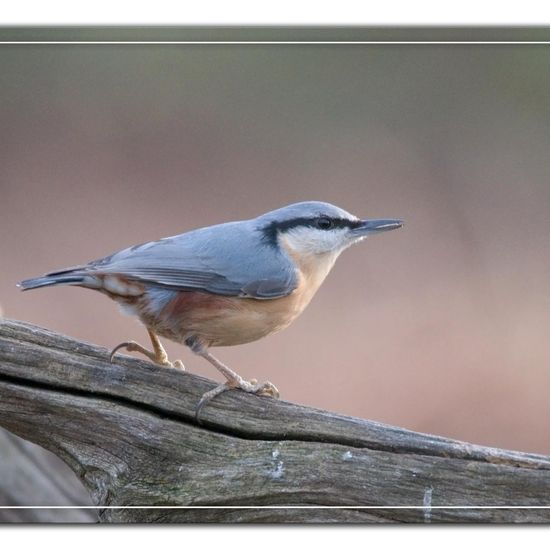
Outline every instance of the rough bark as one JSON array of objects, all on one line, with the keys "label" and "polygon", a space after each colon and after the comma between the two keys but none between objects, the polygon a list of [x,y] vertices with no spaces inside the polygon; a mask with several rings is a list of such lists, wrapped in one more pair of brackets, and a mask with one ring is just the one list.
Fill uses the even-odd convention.
[{"label": "rough bark", "polygon": [[[178,370],[162,368],[134,358],[122,357],[110,365],[107,351],[21,322],[2,320],[0,324],[0,426],[61,456],[82,481],[99,509],[99,520],[109,522],[489,522],[546,522],[550,514],[546,508],[550,486],[550,457],[483,447],[288,403],[234,392],[223,393],[203,410],[203,426],[196,423],[193,411],[200,396],[214,386],[214,382]],[[236,508],[200,508],[210,506],[232,506]]]}]

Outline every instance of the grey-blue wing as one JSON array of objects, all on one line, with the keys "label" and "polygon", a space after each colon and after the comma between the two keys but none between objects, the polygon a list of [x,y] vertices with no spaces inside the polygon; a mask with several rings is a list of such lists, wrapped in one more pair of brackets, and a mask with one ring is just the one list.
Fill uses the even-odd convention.
[{"label": "grey-blue wing", "polygon": [[249,297],[261,299],[277,298],[290,294],[297,286],[296,270],[289,257],[262,239],[262,234],[254,226],[252,220],[217,225],[129,248],[89,264],[86,269],[91,272],[120,274],[132,279],[175,290],[199,290],[221,295]]}]

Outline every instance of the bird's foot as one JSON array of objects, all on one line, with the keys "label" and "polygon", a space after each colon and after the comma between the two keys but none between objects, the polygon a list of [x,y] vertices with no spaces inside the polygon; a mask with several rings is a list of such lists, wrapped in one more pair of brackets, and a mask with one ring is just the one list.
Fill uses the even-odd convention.
[{"label": "bird's foot", "polygon": [[173,362],[169,361],[166,353],[163,348],[161,350],[151,351],[134,341],[127,341],[129,342],[124,342],[116,346],[110,353],[110,362],[112,363],[117,352],[121,349],[125,349],[130,352],[134,352],[135,351],[143,354],[156,364],[166,367],[175,368],[181,370],[185,370],[185,366],[181,360],[177,360]]},{"label": "bird's foot", "polygon": [[218,395],[229,390],[239,389],[246,392],[261,396],[266,396],[278,399],[280,395],[278,390],[272,383],[268,381],[260,383],[255,379],[247,381],[239,376],[234,379],[229,380],[225,383],[220,385],[205,393],[199,401],[195,410],[195,418],[200,425],[201,422],[200,415],[205,405]]}]

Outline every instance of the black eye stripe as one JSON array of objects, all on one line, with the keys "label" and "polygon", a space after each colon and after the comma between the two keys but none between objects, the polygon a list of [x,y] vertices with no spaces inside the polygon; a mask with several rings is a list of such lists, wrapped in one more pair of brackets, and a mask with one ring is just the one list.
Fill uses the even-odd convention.
[{"label": "black eye stripe", "polygon": [[299,227],[308,227],[321,229],[319,225],[320,220],[327,220],[331,222],[331,226],[322,229],[327,230],[346,228],[352,229],[361,226],[361,220],[351,220],[343,218],[334,218],[327,216],[320,215],[315,217],[310,217],[296,218],[279,222],[272,222],[262,228],[265,240],[275,245],[277,242],[277,234],[286,232]]},{"label": "black eye stripe", "polygon": [[343,218],[325,218],[332,222],[331,228],[348,228],[352,229],[357,227],[361,225],[361,220],[351,220]]}]

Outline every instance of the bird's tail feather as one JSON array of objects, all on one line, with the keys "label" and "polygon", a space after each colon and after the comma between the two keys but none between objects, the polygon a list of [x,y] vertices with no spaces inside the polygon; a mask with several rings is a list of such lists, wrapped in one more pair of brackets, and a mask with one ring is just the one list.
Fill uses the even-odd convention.
[{"label": "bird's tail feather", "polygon": [[69,271],[52,273],[40,277],[24,280],[17,283],[17,286],[23,290],[29,290],[49,286],[79,284],[85,281],[85,275],[81,273],[80,274]]}]

